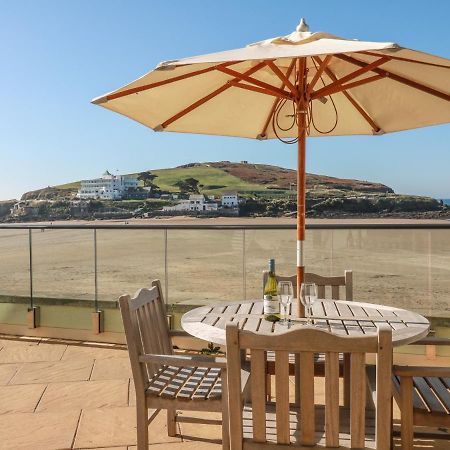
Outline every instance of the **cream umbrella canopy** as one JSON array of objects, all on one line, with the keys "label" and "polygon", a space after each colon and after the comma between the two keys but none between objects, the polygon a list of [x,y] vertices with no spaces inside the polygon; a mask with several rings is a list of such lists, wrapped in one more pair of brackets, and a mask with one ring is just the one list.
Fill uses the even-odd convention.
[{"label": "cream umbrella canopy", "polygon": [[[375,135],[450,122],[450,60],[406,48],[390,42],[368,42],[341,38],[324,32],[311,32],[303,18],[295,31],[287,36],[277,37],[251,44],[243,48],[164,62],[140,78],[114,91],[96,98],[92,102],[133,119],[157,131],[166,131],[243,137],[261,140],[277,138],[286,143],[297,144],[298,152],[297,183],[297,293],[304,276],[303,244],[305,237],[305,145],[307,136],[360,135]],[[303,316],[304,312],[299,301],[299,314]]]}]

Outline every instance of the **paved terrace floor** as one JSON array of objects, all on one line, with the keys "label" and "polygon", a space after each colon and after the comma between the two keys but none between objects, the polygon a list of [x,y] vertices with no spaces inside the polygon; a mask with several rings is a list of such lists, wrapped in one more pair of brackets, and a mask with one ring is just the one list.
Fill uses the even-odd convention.
[{"label": "paved terrace floor", "polygon": [[[123,349],[112,346],[74,345],[69,342],[27,338],[15,339],[0,337],[0,450],[36,450],[77,449],[128,450],[135,449],[136,438],[133,382],[127,352]],[[150,449],[158,450],[221,449],[220,438],[221,433],[220,426],[179,424],[179,436],[172,438],[167,437],[165,414],[161,413],[150,426]],[[401,355],[399,362],[450,365],[449,358],[432,361],[417,356]],[[416,448],[437,449],[450,449],[450,442],[441,440],[418,440]],[[323,399],[323,389],[318,378],[317,397]],[[397,438],[396,447],[401,448]],[[394,415],[398,419],[398,410]],[[209,412],[207,418],[213,418]]]}]

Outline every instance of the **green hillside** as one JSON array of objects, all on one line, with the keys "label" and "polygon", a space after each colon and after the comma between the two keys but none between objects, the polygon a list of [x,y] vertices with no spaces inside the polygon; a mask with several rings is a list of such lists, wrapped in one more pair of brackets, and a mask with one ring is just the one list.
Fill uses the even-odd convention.
[{"label": "green hillside", "polygon": [[[166,169],[159,169],[150,171],[158,177],[153,182],[158,185],[161,190],[171,192],[176,192],[179,190],[175,185],[176,182],[191,177],[199,180],[201,187],[201,191],[207,194],[219,193],[230,190],[239,192],[265,190],[263,185],[255,183],[250,183],[228,173],[222,169],[202,165],[194,167],[181,167]],[[56,186],[55,188],[66,190],[77,190],[80,186],[80,182],[79,181]],[[137,173],[129,175],[137,175]]]},{"label": "green hillside", "polygon": [[242,192],[245,191],[263,190],[266,188],[260,184],[252,183],[247,182],[235,176],[231,175],[222,169],[210,167],[206,166],[186,167],[182,167],[170,169],[166,169],[152,170],[151,172],[158,176],[154,181],[162,190],[172,192],[178,191],[178,187],[174,186],[177,181],[191,177],[197,179],[202,186],[201,191],[205,193],[218,193],[229,190]]}]

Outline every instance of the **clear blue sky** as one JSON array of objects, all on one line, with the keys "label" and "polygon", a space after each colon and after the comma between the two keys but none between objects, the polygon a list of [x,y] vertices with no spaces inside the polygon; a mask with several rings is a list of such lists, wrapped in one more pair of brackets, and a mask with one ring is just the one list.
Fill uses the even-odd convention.
[{"label": "clear blue sky", "polygon": [[[448,24],[450,4],[447,0],[433,1],[430,8],[423,2],[407,0],[379,0],[375,3],[358,0],[309,2],[297,1],[232,0],[224,2],[172,0],[132,1],[95,0],[49,1],[0,0],[0,199],[17,197],[28,190],[99,175],[106,169],[130,172],[173,166],[193,161],[224,160],[245,160],[295,167],[295,152],[292,146],[283,145],[276,141],[262,142],[244,139],[163,133],[156,133],[124,117],[90,104],[92,98],[129,82],[151,69],[160,61],[239,47],[251,42],[293,31],[301,16],[305,16],[313,31],[326,31],[345,37],[379,41],[394,41],[404,46],[450,58]],[[314,138],[308,141],[307,171],[315,173],[384,182],[399,192],[450,198],[450,126],[445,125],[377,137]]]}]

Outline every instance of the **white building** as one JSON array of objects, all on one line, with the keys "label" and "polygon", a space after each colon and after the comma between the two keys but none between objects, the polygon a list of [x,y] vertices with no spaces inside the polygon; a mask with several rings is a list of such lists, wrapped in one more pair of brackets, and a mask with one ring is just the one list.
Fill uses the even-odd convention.
[{"label": "white building", "polygon": [[238,194],[236,193],[223,193],[221,199],[222,208],[223,207],[231,208],[235,208],[239,206],[239,201]]},{"label": "white building", "polygon": [[136,189],[139,183],[136,176],[122,175],[113,175],[108,171],[106,171],[101,178],[86,180],[82,180],[80,189],[78,191],[77,197],[81,199],[103,199],[114,200],[121,199],[126,191],[129,189]]},{"label": "white building", "polygon": [[173,206],[167,206],[163,207],[163,211],[216,211],[218,208],[218,204],[210,201],[206,199],[204,195],[200,194],[191,194],[188,200],[182,200]]}]

